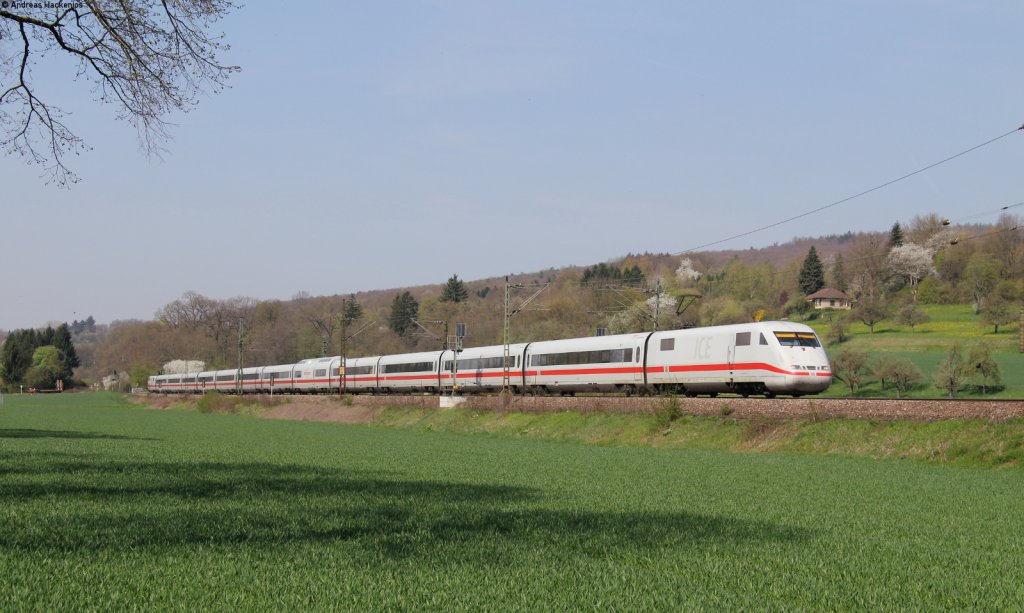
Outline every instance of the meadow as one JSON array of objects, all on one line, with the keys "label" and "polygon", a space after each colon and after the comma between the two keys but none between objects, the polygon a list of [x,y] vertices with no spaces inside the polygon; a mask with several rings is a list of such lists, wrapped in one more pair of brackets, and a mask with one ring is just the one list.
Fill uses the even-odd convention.
[{"label": "meadow", "polygon": [[4,610],[101,609],[432,609],[436,610],[691,609],[751,608],[764,609],[1015,609],[1024,601],[1021,581],[1024,473],[1018,468],[973,468],[804,453],[743,453],[715,450],[600,446],[511,436],[266,420],[251,417],[139,408],[109,394],[4,397],[0,410],[0,605]]},{"label": "meadow", "polygon": [[[909,392],[908,397],[935,398],[945,397],[947,393],[935,387],[933,376],[939,364],[945,360],[950,347],[958,344],[966,357],[971,345],[981,342],[988,345],[1002,373],[1003,389],[983,394],[973,389],[964,390],[958,396],[973,398],[1024,398],[1024,354],[1019,353],[1019,326],[1015,323],[1000,327],[997,335],[992,326],[984,324],[980,315],[975,314],[971,305],[921,305],[921,309],[929,316],[930,321],[911,328],[887,319],[875,325],[874,334],[861,322],[850,324],[847,329],[849,337],[846,342],[825,345],[830,357],[850,347],[864,351],[871,357],[889,356],[910,359],[923,374],[923,382]],[[859,390],[857,396],[896,396],[892,389],[883,390],[877,381],[873,380]],[[807,322],[824,339],[828,338],[830,329],[827,313],[822,313],[818,318]],[[849,395],[849,388],[837,380],[822,397],[840,397]]]}]

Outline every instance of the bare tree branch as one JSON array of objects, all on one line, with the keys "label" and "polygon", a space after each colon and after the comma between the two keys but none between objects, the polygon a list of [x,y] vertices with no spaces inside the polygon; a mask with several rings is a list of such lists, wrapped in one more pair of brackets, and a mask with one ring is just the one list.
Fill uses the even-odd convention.
[{"label": "bare tree branch", "polygon": [[80,180],[65,163],[66,157],[88,149],[83,141],[64,124],[62,110],[43,101],[34,89],[30,72],[36,59],[52,54],[73,58],[78,64],[77,78],[90,82],[102,102],[114,105],[117,118],[129,121],[138,131],[140,147],[147,156],[159,156],[168,138],[169,116],[176,112],[186,112],[196,105],[202,92],[220,92],[238,67],[220,63],[216,55],[229,49],[221,35],[210,35],[211,26],[236,6],[229,0],[75,0],[55,3],[11,2],[0,5],[0,92],[0,143],[8,154],[20,154],[28,163],[42,165],[50,180],[62,186]]}]

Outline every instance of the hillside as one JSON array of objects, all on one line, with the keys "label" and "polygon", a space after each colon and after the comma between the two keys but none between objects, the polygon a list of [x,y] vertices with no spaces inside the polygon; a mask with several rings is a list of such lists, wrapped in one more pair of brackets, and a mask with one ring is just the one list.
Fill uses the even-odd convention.
[{"label": "hillside", "polygon": [[[996,225],[944,226],[939,217],[927,214],[900,229],[900,248],[893,248],[891,231],[796,238],[790,242],[757,249],[708,251],[691,254],[630,254],[601,263],[510,274],[512,309],[537,292],[537,298],[510,321],[511,341],[538,340],[593,335],[599,327],[614,333],[783,318],[808,321],[818,329],[832,356],[851,346],[873,355],[900,349],[923,367],[925,378],[930,377],[938,357],[953,344],[981,339],[1002,357],[1013,353],[1018,328],[1015,306],[1020,299],[1024,248],[1019,218],[1005,214]],[[457,321],[467,324],[466,346],[496,344],[502,341],[505,275],[465,281],[452,277],[447,283],[366,291],[347,296],[297,296],[290,300],[215,299],[189,292],[161,309],[153,321],[132,321],[92,326],[75,335],[82,363],[75,375],[90,384],[111,373],[120,373],[123,386],[129,377],[138,385],[172,359],[202,360],[209,368],[234,367],[238,362],[238,321],[244,321],[243,359],[246,364],[285,364],[305,357],[341,354],[343,338],[347,356],[410,352],[440,347],[448,325],[451,334]],[[871,314],[835,312],[823,318],[807,304],[801,270],[813,247],[820,261],[815,283],[846,290]],[[926,319],[912,334],[905,320],[907,312]],[[947,326],[949,309],[957,310],[957,326]],[[867,383],[858,393],[880,393]],[[923,384],[920,393],[936,393]],[[875,322],[874,335],[865,323]]]}]

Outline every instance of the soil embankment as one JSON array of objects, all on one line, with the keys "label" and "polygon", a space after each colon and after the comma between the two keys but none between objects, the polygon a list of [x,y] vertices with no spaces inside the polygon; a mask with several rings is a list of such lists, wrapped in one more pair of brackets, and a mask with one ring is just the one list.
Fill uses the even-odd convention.
[{"label": "soil embankment", "polygon": [[[1024,416],[1024,401],[927,400],[806,398],[788,399],[737,398],[679,398],[679,413],[698,416],[728,416],[741,419],[763,418],[782,419],[821,419],[838,418],[882,420],[934,421],[956,419],[976,419],[1000,421]],[[260,408],[250,412],[266,418],[349,423],[372,423],[383,410],[389,407],[438,409],[438,397],[434,395],[392,396],[350,395],[343,399],[333,396],[287,396],[271,399],[264,396],[242,399],[241,404]],[[482,411],[503,411],[529,413],[557,412],[654,414],[663,409],[665,400],[660,398],[632,397],[513,397],[506,407],[498,396],[467,396],[461,408]],[[156,408],[167,408],[196,400],[188,397],[168,397],[149,396],[144,402]]]}]

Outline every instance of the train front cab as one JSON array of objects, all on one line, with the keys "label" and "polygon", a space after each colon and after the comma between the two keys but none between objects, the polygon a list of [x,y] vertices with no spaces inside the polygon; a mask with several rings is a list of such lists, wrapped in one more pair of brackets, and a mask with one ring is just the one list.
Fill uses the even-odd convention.
[{"label": "train front cab", "polygon": [[777,321],[659,332],[652,334],[647,347],[647,383],[655,389],[675,389],[688,395],[728,393],[773,396],[781,394],[796,396],[817,393],[827,388],[831,382],[827,357],[812,329],[802,324]]},{"label": "train front cab", "polygon": [[771,326],[771,339],[777,348],[780,369],[785,372],[781,383],[768,384],[768,390],[774,393],[795,395],[814,394],[824,391],[831,385],[832,379],[831,367],[827,355],[813,330],[806,325],[783,322],[771,322],[778,325]]}]

